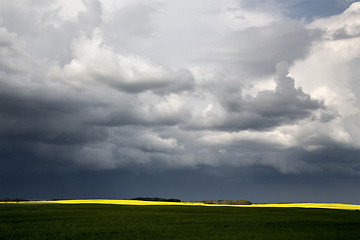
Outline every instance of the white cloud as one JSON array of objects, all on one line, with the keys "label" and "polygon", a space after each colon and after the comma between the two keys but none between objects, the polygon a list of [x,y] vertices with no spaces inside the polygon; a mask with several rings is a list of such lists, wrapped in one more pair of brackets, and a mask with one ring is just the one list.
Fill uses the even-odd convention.
[{"label": "white cloud", "polygon": [[323,36],[326,38],[333,39],[338,39],[355,37],[360,35],[360,21],[359,17],[360,11],[360,2],[355,2],[347,9],[341,14],[333,16],[326,18],[322,18],[317,20],[313,22],[308,26],[311,28],[321,29],[327,33]]},{"label": "white cloud", "polygon": [[68,20],[77,20],[78,15],[81,11],[85,11],[86,9],[82,0],[58,0],[55,4],[56,7],[60,7],[60,11],[59,14],[63,19]]},{"label": "white cloud", "polygon": [[68,64],[64,66],[64,74],[66,79],[71,83],[77,86],[93,81],[101,84],[105,84],[120,90],[130,92],[139,92],[154,89],[161,89],[173,91],[184,90],[191,87],[192,75],[184,70],[174,71],[167,67],[155,64],[146,58],[136,55],[122,55],[115,52],[114,48],[103,43],[100,35],[98,31],[94,31],[94,37],[90,39],[83,35],[74,41],[73,48],[74,59]]},{"label": "white cloud", "polygon": [[286,62],[277,64],[277,76],[275,77],[276,87],[274,90],[267,90],[259,91],[255,97],[248,96],[247,98],[243,98],[241,85],[235,81],[224,81],[213,86],[208,89],[215,97],[216,104],[211,103],[200,113],[194,118],[194,127],[234,131],[238,131],[250,129],[256,130],[267,131],[272,128],[286,124],[296,124],[300,121],[312,117],[318,111],[323,111],[322,115],[326,114],[330,120],[334,114],[325,110],[323,103],[315,99],[313,99],[300,88],[295,88],[295,83],[294,79],[288,76],[288,67]]},{"label": "white cloud", "polygon": [[283,132],[278,129],[272,131],[264,132],[249,131],[249,130],[237,132],[212,132],[202,137],[201,136],[201,141],[214,146],[220,146],[224,145],[224,146],[241,144],[241,142],[256,142],[260,144],[270,146],[275,148],[284,149],[296,146],[296,142],[292,135],[288,133]]},{"label": "white cloud", "polygon": [[[338,143],[354,147],[358,147],[360,143],[354,128],[354,121],[360,121],[359,116],[360,107],[359,100],[359,87],[357,78],[359,72],[358,63],[358,57],[360,53],[360,39],[357,32],[360,28],[359,15],[360,17],[359,3],[354,3],[343,14],[317,20],[309,25],[312,28],[319,28],[325,30],[323,40],[316,43],[311,50],[309,56],[305,59],[297,62],[291,69],[292,76],[297,80],[304,90],[322,100],[333,112],[337,112],[339,119],[322,127],[312,129],[313,134],[321,133],[322,138],[326,138]],[[339,36],[340,32],[347,35]]]}]

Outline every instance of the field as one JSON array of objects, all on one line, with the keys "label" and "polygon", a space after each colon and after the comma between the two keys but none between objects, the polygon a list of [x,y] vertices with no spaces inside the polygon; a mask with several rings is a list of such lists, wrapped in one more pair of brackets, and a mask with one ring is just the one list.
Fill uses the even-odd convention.
[{"label": "field", "polygon": [[352,210],[319,209],[276,207],[228,207],[180,206],[167,205],[157,206],[145,205],[141,206],[106,204],[34,204],[2,203],[0,207],[0,239],[97,239],[211,239],[324,239],[360,239],[360,211]]}]

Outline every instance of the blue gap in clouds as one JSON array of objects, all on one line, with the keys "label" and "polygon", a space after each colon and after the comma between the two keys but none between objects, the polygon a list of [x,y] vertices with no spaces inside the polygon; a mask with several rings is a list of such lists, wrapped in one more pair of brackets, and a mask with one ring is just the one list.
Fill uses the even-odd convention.
[{"label": "blue gap in clouds", "polygon": [[279,0],[279,2],[287,7],[289,11],[287,15],[291,18],[300,19],[304,18],[311,21],[317,18],[326,17],[339,14],[349,7],[352,3],[357,1],[333,0],[299,0],[295,1]]}]

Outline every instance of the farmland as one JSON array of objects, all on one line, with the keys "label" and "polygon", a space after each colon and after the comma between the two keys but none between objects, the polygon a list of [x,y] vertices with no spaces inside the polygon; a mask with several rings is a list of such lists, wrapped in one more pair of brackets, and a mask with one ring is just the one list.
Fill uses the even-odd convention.
[{"label": "farmland", "polygon": [[67,204],[4,203],[0,204],[0,239],[360,239],[360,211],[354,210],[322,209],[315,208],[281,207],[226,207],[222,206],[206,207],[199,205],[153,205],[149,204],[140,206],[132,205],[81,203],[68,202]]}]

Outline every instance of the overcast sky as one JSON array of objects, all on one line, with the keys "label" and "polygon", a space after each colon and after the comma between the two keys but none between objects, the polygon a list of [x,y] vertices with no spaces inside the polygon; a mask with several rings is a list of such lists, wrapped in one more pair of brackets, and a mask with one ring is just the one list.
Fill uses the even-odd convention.
[{"label": "overcast sky", "polygon": [[0,197],[46,198],[113,198],[152,197],[179,198],[183,200],[218,199],[247,199],[254,202],[327,202],[360,203],[360,24],[360,2],[344,0],[170,0],[15,0],[0,2]]}]

